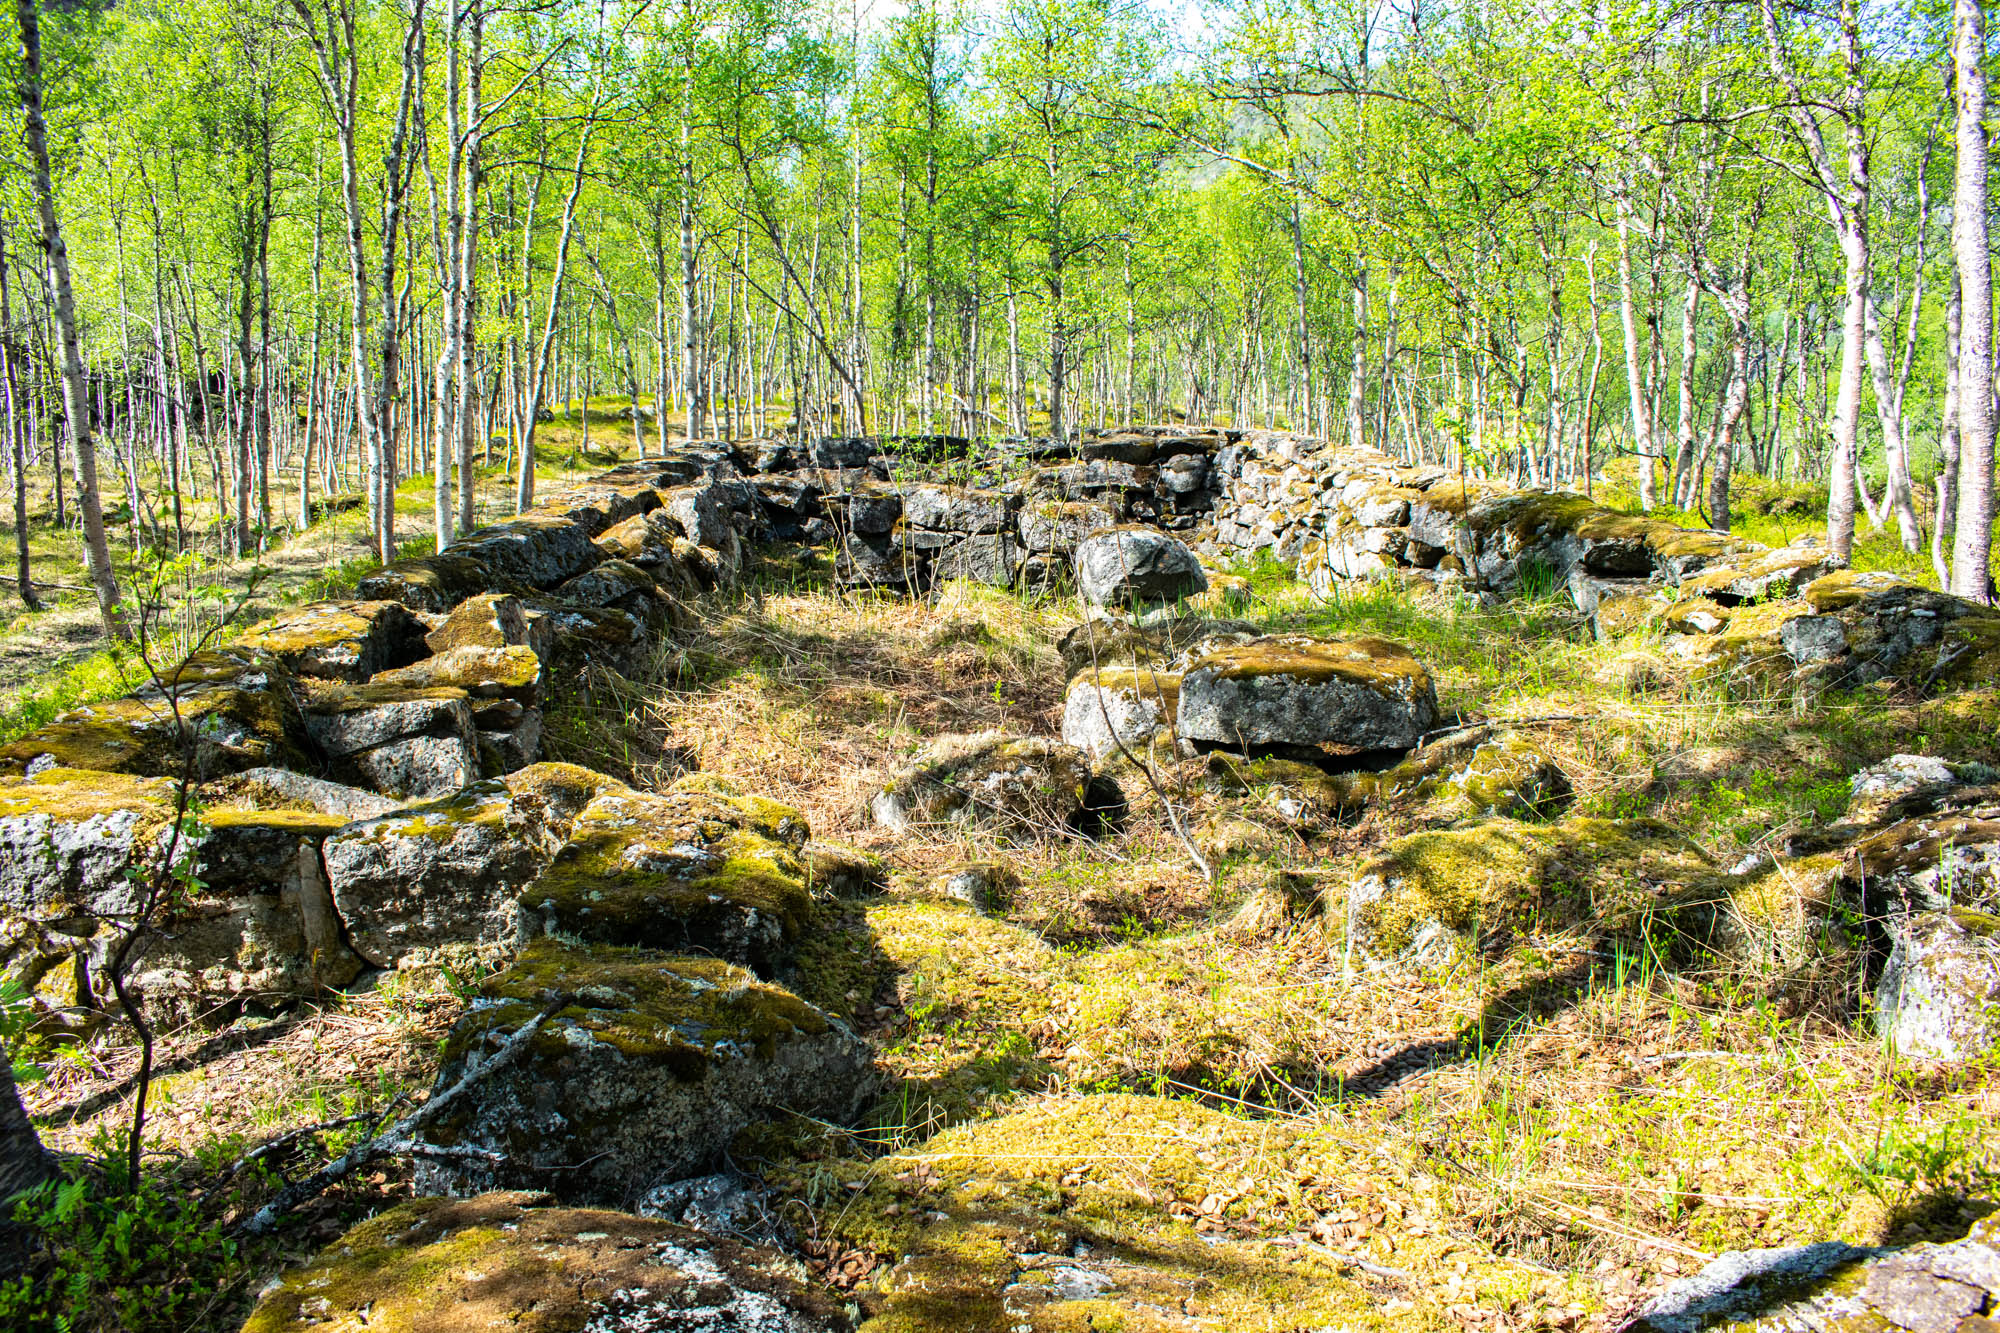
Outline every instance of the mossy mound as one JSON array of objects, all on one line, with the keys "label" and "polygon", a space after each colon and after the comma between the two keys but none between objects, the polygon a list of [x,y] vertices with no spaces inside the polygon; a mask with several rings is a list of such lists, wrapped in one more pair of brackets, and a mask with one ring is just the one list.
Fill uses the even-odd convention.
[{"label": "mossy mound", "polygon": [[788,963],[813,910],[800,853],[809,833],[799,812],[774,802],[689,790],[655,794],[618,790],[599,795],[580,813],[555,859],[518,897],[529,930],[564,939],[712,953],[769,974]]},{"label": "mossy mound", "polygon": [[[1455,1264],[1484,1302],[1506,1303],[1528,1288],[1528,1278],[1420,1220],[1425,1190],[1375,1137],[1242,1118],[1185,1101],[1120,1093],[1038,1102],[1009,1114],[942,1132],[915,1148],[869,1162],[840,1163],[833,1169],[855,1186],[824,1221],[841,1242],[888,1258],[884,1272],[858,1289],[868,1333],[1077,1333],[1092,1329],[1161,1330],[1206,1327],[1267,1333],[1305,1328],[1440,1329],[1451,1326],[1437,1298],[1412,1278],[1367,1276],[1306,1237],[1353,1234],[1348,1218],[1377,1220],[1360,1253],[1405,1274]],[[1395,1209],[1377,1211],[1377,1199],[1390,1197]],[[1289,1232],[1285,1245],[1264,1242]]]},{"label": "mossy mound", "polygon": [[924,746],[871,801],[870,812],[877,823],[897,831],[951,824],[990,824],[1033,836],[1068,828],[1082,816],[1091,773],[1087,756],[1072,746],[1042,738],[1013,736],[995,730],[973,734],[941,736]]},{"label": "mossy mound", "polygon": [[888,866],[881,857],[839,842],[815,839],[807,842],[799,853],[808,889],[817,897],[853,898],[879,893],[888,886]]},{"label": "mossy mound", "polygon": [[611,1329],[737,1329],[762,1333],[832,1333],[852,1327],[836,1303],[808,1288],[800,1265],[774,1252],[649,1218],[608,1211],[548,1207],[546,1195],[494,1192],[461,1201],[430,1198],[408,1201],[353,1228],[302,1268],[287,1274],[262,1295],[243,1333],[299,1333],[330,1328],[366,1328],[373,1333],[486,1333],[501,1327],[520,1333],[579,1333]]},{"label": "mossy mound", "polygon": [[420,1164],[418,1186],[460,1192],[510,1184],[539,1183],[565,1197],[621,1202],[662,1181],[696,1173],[766,1107],[782,1106],[838,1119],[850,1116],[868,1088],[869,1051],[861,1039],[800,998],[721,960],[605,946],[573,947],[542,939],[529,944],[510,967],[481,984],[481,1001],[457,1023],[443,1053],[436,1087],[448,1088],[556,998],[564,1001],[511,1066],[483,1079],[426,1131],[430,1141],[444,1147],[474,1147],[498,1154],[490,1160],[439,1160]]},{"label": "mossy mound", "polygon": [[1614,820],[1579,817],[1548,825],[1498,818],[1399,838],[1359,868],[1344,891],[1323,904],[1337,925],[1350,918],[1357,943],[1380,955],[1399,955],[1443,932],[1462,938],[1492,940],[1523,934],[1582,928],[1609,935],[1656,935],[1670,943],[1705,941],[1713,905],[1726,896],[1726,878],[1682,832],[1656,819]]},{"label": "mossy mound", "polygon": [[1479,726],[1423,747],[1385,772],[1337,775],[1323,780],[1341,806],[1358,806],[1374,801],[1414,801],[1424,803],[1428,816],[1452,820],[1494,815],[1521,818],[1549,818],[1559,813],[1571,797],[1571,784],[1545,750],[1527,733]]}]

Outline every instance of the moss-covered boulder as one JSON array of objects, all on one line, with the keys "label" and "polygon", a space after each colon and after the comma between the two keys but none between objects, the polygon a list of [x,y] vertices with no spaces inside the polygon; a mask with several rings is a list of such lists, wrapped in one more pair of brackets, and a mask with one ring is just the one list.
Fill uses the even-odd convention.
[{"label": "moss-covered boulder", "polygon": [[434,654],[444,654],[458,648],[473,647],[492,649],[528,646],[540,653],[547,647],[534,632],[527,608],[521,598],[502,592],[491,592],[469,597],[454,607],[426,637],[427,646]]},{"label": "moss-covered boulder", "polygon": [[554,595],[562,600],[590,607],[616,607],[649,622],[662,622],[668,617],[670,605],[653,573],[628,560],[615,557],[557,587]]},{"label": "moss-covered boulder", "polygon": [[1430,673],[1402,645],[1376,638],[1323,639],[1286,634],[1219,649],[1195,661],[1182,676],[1176,730],[1183,740],[1228,747],[1294,746],[1358,751],[1412,748],[1439,720]]},{"label": "moss-covered boulder", "polygon": [[1177,603],[1207,590],[1206,573],[1194,552],[1175,537],[1147,526],[1129,525],[1095,531],[1078,542],[1073,556],[1078,590],[1090,605],[1098,607],[1146,606]]},{"label": "moss-covered boulder", "polygon": [[1962,907],[1926,912],[1891,922],[1893,946],[1876,990],[1877,1024],[1891,1047],[1903,1057],[1950,1062],[1976,1061],[2000,1051],[2000,915]]},{"label": "moss-covered boulder", "polygon": [[1172,738],[1180,683],[1180,673],[1127,667],[1109,666],[1082,672],[1071,681],[1066,694],[1062,726],[1063,740],[1099,760],[1121,748],[1143,752],[1161,738]]},{"label": "moss-covered boulder", "polygon": [[538,702],[543,673],[541,658],[526,644],[500,647],[467,644],[448,649],[413,664],[378,674],[368,683],[416,691],[457,689],[473,700],[510,698],[529,705]]},{"label": "moss-covered boulder", "polygon": [[441,554],[396,561],[360,580],[356,590],[361,599],[395,601],[414,611],[436,614],[448,612],[464,600],[479,594],[511,590],[514,585],[471,556],[452,548]]},{"label": "moss-covered boulder", "polygon": [[240,640],[242,648],[270,655],[296,676],[361,684],[379,672],[406,665],[427,654],[426,627],[401,602],[380,600],[355,602],[320,602],[286,611],[245,633]]},{"label": "moss-covered boulder", "polygon": [[[274,1008],[352,980],[365,966],[344,937],[320,857],[323,841],[348,823],[344,816],[293,810],[264,810],[232,806],[206,810],[189,851],[193,888],[173,901],[132,958],[131,987],[154,1018],[199,1026],[220,1025],[247,1009]],[[102,994],[99,1002],[112,1009],[113,996]]]},{"label": "moss-covered boulder", "polygon": [[358,686],[328,685],[309,692],[303,712],[307,731],[340,776],[377,792],[402,798],[427,799],[462,788],[480,775],[478,736],[467,691],[454,687],[414,687],[395,684],[373,683]]},{"label": "moss-covered boulder", "polygon": [[1191,661],[1224,646],[1245,643],[1260,637],[1261,631],[1248,621],[1181,616],[1142,626],[1106,617],[1088,619],[1065,632],[1057,645],[1068,679],[1086,670],[1108,667],[1126,667],[1179,672]]},{"label": "moss-covered boulder", "polygon": [[651,1218],[610,1211],[553,1207],[545,1195],[514,1191],[458,1200],[426,1198],[403,1203],[351,1229],[303,1267],[287,1273],[263,1292],[242,1333],[326,1333],[330,1329],[367,1329],[374,1333],[583,1333],[654,1330],[688,1333],[843,1333],[853,1326],[839,1305],[808,1286],[802,1265],[779,1253]]},{"label": "moss-covered boulder", "polygon": [[1602,934],[1631,935],[1652,929],[1664,938],[1707,939],[1712,906],[1726,895],[1726,878],[1687,836],[1663,821],[1576,818],[1547,825],[1500,818],[1405,836],[1362,864],[1323,904],[1337,931],[1351,931],[1356,945],[1378,956],[1397,956],[1443,935],[1489,942],[1520,934],[1581,928]]},{"label": "moss-covered boulder", "polygon": [[515,585],[548,590],[588,570],[602,558],[586,526],[564,515],[536,509],[478,530],[448,548],[448,554],[471,558],[495,578],[484,590],[503,590]]},{"label": "moss-covered boulder", "polygon": [[136,887],[126,878],[126,868],[156,854],[173,816],[173,786],[169,781],[104,772],[51,768],[26,777],[0,779],[0,911],[11,917],[42,920],[124,914],[136,907]]},{"label": "moss-covered boulder", "polygon": [[789,806],[712,787],[655,794],[614,787],[597,795],[578,815],[556,857],[518,897],[527,930],[566,940],[705,952],[742,964],[768,976],[788,961],[811,915],[812,901],[800,855],[809,835],[804,818]]},{"label": "moss-covered boulder", "polygon": [[512,1065],[481,1080],[424,1134],[438,1147],[479,1149],[493,1156],[419,1159],[418,1189],[462,1194],[511,1184],[547,1188],[565,1198],[624,1203],[663,1181],[700,1173],[744,1127],[774,1109],[788,1109],[841,1121],[851,1116],[870,1086],[867,1043],[805,1001],[723,961],[604,946],[573,947],[546,940],[530,944],[512,966],[482,984],[482,999],[457,1023],[445,1048],[436,1087],[446,1089],[535,1017],[555,996],[566,1000]]},{"label": "moss-covered boulder", "polygon": [[231,805],[250,809],[305,812],[339,816],[348,820],[371,818],[398,808],[400,803],[393,798],[291,770],[257,767],[203,784],[200,794],[205,803],[212,806]]},{"label": "moss-covered boulder", "polygon": [[1805,538],[1789,546],[1768,550],[1742,552],[1718,560],[1679,582],[1682,595],[1710,598],[1726,606],[1753,600],[1791,597],[1807,585],[1842,564],[1815,538]]},{"label": "moss-covered boulder", "polygon": [[871,800],[870,812],[876,823],[901,833],[925,826],[986,824],[1032,835],[1063,830],[1082,817],[1091,771],[1086,755],[1075,747],[1048,739],[989,732],[941,736],[924,746]]},{"label": "moss-covered boulder", "polygon": [[346,816],[296,808],[261,809],[223,790],[202,793],[209,804],[174,837],[175,787],[169,780],[57,769],[0,783],[0,912],[10,925],[0,936],[0,968],[31,992],[55,969],[69,981],[59,1003],[109,1012],[116,1008],[104,972],[105,956],[155,877],[179,866],[172,890],[156,910],[158,927],[131,958],[129,986],[150,1014],[162,1021],[208,1023],[233,1017],[245,1004],[274,1005],[352,979],[362,964],[344,940],[321,867],[321,842],[348,822]]},{"label": "moss-covered boulder", "polygon": [[507,957],[526,935],[517,900],[562,846],[577,815],[602,791],[621,789],[613,780],[567,764],[537,764],[505,778],[479,782],[444,799],[414,804],[382,817],[354,822],[327,839],[323,853],[334,901],[355,949],[370,961],[384,967],[411,966],[460,956]]},{"label": "moss-covered boulder", "polygon": [[0,749],[0,773],[18,774],[52,767],[177,778],[191,765],[196,781],[259,766],[311,767],[313,748],[298,707],[289,673],[270,657],[241,649],[196,653],[156,681],[148,681],[128,697],[71,710],[49,724]]}]

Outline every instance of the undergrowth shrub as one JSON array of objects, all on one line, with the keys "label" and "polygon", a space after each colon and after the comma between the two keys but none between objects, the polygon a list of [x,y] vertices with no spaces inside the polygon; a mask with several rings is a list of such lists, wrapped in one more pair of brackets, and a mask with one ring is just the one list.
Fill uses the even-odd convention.
[{"label": "undergrowth shrub", "polygon": [[0,1284],[0,1327],[22,1333],[82,1333],[86,1330],[120,1330],[124,1333],[165,1333],[216,1326],[225,1307],[238,1302],[244,1273],[237,1245],[197,1202],[157,1177],[147,1177],[135,1192],[123,1189],[123,1151],[107,1152],[101,1162],[66,1169],[64,1177],[22,1195],[14,1205],[12,1220],[35,1236],[28,1271]]}]

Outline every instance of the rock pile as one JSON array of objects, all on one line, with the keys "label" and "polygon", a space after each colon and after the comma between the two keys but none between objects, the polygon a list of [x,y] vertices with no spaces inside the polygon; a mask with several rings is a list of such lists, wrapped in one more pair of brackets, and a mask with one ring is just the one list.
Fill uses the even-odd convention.
[{"label": "rock pile", "polygon": [[[1810,542],[1778,549],[1611,512],[1582,497],[1522,493],[1273,433],[1166,430],[1092,435],[1071,451],[1024,445],[955,484],[910,480],[904,462],[964,451],[943,437],[696,444],[606,472],[538,509],[367,577],[354,600],[300,607],[193,658],[126,699],[78,710],[0,750],[0,965],[60,1022],[83,1029],[109,1011],[104,965],[145,885],[172,865],[189,874],[131,978],[144,1006],[177,1022],[212,1023],[394,969],[477,962],[488,972],[445,1048],[436,1088],[454,1101],[424,1129],[418,1187],[475,1199],[421,1200],[373,1220],[265,1297],[250,1327],[267,1331],[349,1319],[456,1328],[528,1320],[538,1327],[847,1328],[774,1250],[726,1244],[657,1219],[552,1205],[632,1206],[710,1168],[734,1135],[781,1108],[843,1123],[858,1115],[873,1086],[871,1049],[854,1031],[789,990],[820,899],[880,889],[882,862],[814,839],[800,812],[703,774],[651,792],[539,757],[550,682],[640,664],[697,593],[736,581],[762,547],[800,541],[829,552],[842,583],[912,591],[945,579],[1077,591],[1092,615],[1066,639],[1062,739],[992,732],[934,737],[874,794],[868,813],[887,830],[980,825],[1018,837],[1089,834],[1121,806],[1113,780],[1128,757],[1179,756],[1220,784],[1276,781],[1296,808],[1421,803],[1435,821],[1295,897],[1331,922],[1351,959],[1427,964],[1543,927],[1619,940],[1656,931],[1789,967],[1839,949],[1886,960],[1870,974],[1886,1041],[1905,1057],[1960,1061],[2000,1045],[2000,774],[1905,755],[1858,775],[1845,819],[1795,838],[1774,861],[1722,868],[1670,826],[1572,813],[1564,776],[1527,731],[1444,726],[1430,673],[1399,643],[1277,634],[1185,613],[1212,580],[1200,557],[1272,550],[1325,593],[1343,578],[1416,578],[1486,596],[1570,595],[1602,636],[1654,630],[1692,667],[1781,673],[1804,682],[1953,682],[2000,669],[2000,614],[1893,580],[1837,568]],[[959,863],[932,886],[974,921],[1019,887],[1005,864]],[[1109,1271],[1060,1259],[1050,1250],[1050,1306],[1089,1299]],[[1240,821],[1199,831],[1218,857],[1254,847],[1261,830]],[[1961,1256],[1924,1261],[1932,1284],[1957,1282]],[[175,779],[186,773],[203,810],[187,820]],[[1985,1308],[1939,1286],[1966,1318]],[[881,1213],[902,1245],[902,1204]],[[1881,1290],[1921,1282],[1900,1268]]]}]

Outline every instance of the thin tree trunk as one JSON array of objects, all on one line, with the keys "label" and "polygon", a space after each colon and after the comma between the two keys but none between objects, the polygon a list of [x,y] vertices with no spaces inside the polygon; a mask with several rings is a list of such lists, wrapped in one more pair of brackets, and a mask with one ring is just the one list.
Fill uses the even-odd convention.
[{"label": "thin tree trunk", "polygon": [[0,222],[0,393],[5,395],[5,426],[12,487],[17,568],[15,585],[25,607],[39,611],[41,604],[33,587],[28,533],[25,440],[25,413],[20,397],[16,347],[13,336],[10,289],[4,222]]},{"label": "thin tree trunk", "polygon": [[1950,590],[1960,596],[1989,603],[1994,597],[1990,568],[1994,503],[1994,444],[1992,275],[1987,223],[1988,165],[1985,120],[1987,94],[1983,63],[1986,51],[1983,10],[1977,0],[1954,0],[1953,43],[1957,93],[1954,234],[1962,304],[1958,391],[1959,477]]},{"label": "thin tree trunk", "polygon": [[78,509],[83,520],[86,566],[106,633],[121,641],[129,637],[119,610],[119,592],[105,537],[86,379],[80,350],[67,249],[55,211],[51,170],[41,97],[42,65],[37,0],[18,0],[17,9],[22,56],[19,93],[33,178],[33,193],[40,222],[62,359],[64,405],[69,422]]}]

